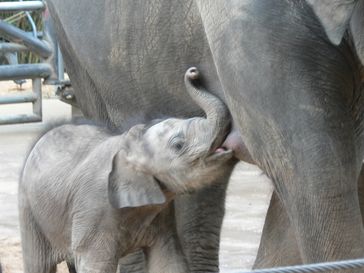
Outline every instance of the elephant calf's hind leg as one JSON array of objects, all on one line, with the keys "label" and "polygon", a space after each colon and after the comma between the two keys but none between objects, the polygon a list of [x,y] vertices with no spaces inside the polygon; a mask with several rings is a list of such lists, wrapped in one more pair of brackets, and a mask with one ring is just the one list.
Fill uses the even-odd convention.
[{"label": "elephant calf's hind leg", "polygon": [[57,262],[53,259],[55,255],[52,254],[52,250],[47,240],[41,232],[34,220],[32,216],[31,212],[26,209],[20,209],[20,222],[21,228],[22,246],[24,266],[24,273],[56,273],[56,266]]}]

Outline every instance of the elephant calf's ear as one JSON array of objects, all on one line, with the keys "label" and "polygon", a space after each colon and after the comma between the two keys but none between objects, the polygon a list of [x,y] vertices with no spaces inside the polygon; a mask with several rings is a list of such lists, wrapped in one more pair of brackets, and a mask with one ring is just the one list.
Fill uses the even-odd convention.
[{"label": "elephant calf's ear", "polygon": [[133,170],[122,155],[119,153],[114,156],[112,164],[112,170],[109,175],[108,182],[108,192],[109,200],[113,207],[117,208],[136,207],[157,204],[162,204],[166,202],[166,199],[158,184],[155,180],[152,175],[149,175]]},{"label": "elephant calf's ear", "polygon": [[321,22],[330,41],[335,45],[339,45],[341,41],[345,31],[348,29],[351,16],[358,1],[352,0],[353,1],[341,0],[307,0],[313,9],[315,13]]},{"label": "elephant calf's ear", "polygon": [[364,65],[364,1],[360,1],[356,6],[350,22],[350,26],[357,53],[360,59],[362,64]]}]

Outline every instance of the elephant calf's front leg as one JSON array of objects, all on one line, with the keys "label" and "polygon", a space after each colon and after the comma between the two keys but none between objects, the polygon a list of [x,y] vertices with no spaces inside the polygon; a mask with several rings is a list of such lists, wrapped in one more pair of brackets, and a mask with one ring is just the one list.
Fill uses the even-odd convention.
[{"label": "elephant calf's front leg", "polygon": [[141,250],[138,251],[130,254],[126,256],[119,260],[119,272],[117,273],[147,273],[145,257],[144,252]]},{"label": "elephant calf's front leg", "polygon": [[76,272],[79,273],[115,273],[117,270],[117,265],[118,261],[115,256],[110,258],[112,259],[101,259],[96,255],[101,255],[97,253],[91,253],[87,255],[85,255],[85,256],[81,254],[76,256]]},{"label": "elephant calf's front leg", "polygon": [[169,234],[165,234],[156,241],[151,248],[146,251],[147,255],[147,263],[148,273],[187,273],[189,272],[187,264],[185,259],[181,251],[178,241],[172,236],[167,235]]},{"label": "elephant calf's front leg", "polygon": [[183,254],[179,239],[178,240],[177,234],[174,210],[174,206],[170,205],[166,210],[162,212],[154,222],[156,236],[154,241],[153,239],[153,244],[145,251],[147,263],[148,273],[189,273],[187,262]]},{"label": "elephant calf's front leg", "polygon": [[74,259],[76,271],[78,273],[114,273],[117,271],[118,261],[119,259],[117,254],[118,250],[117,246],[114,241],[111,237],[107,239],[96,236],[93,239],[93,244],[86,247],[82,250],[74,253]]}]

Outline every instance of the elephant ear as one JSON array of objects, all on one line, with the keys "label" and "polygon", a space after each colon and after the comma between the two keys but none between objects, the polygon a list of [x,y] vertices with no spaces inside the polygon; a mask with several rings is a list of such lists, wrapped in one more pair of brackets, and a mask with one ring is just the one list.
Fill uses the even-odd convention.
[{"label": "elephant ear", "polygon": [[357,53],[360,59],[362,64],[364,65],[364,0],[361,0],[356,6],[351,19],[350,23],[350,27]]},{"label": "elephant ear", "polygon": [[335,45],[339,45],[345,32],[347,28],[348,30],[350,20],[357,2],[353,0],[306,0],[312,7],[315,13],[320,20],[330,41]]},{"label": "elephant ear", "polygon": [[112,169],[108,178],[108,194],[110,202],[114,208],[139,207],[140,206],[162,204],[166,202],[166,199],[156,180],[153,176],[135,170],[125,159],[124,155],[120,152],[114,156],[112,163]]}]

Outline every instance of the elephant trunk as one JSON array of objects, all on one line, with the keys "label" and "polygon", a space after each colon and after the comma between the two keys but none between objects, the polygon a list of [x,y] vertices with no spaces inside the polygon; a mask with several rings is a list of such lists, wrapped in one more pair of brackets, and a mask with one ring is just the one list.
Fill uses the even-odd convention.
[{"label": "elephant trunk", "polygon": [[211,136],[212,141],[210,151],[213,151],[222,144],[229,130],[231,121],[231,117],[227,107],[219,98],[213,95],[203,88],[200,81],[199,82],[200,76],[198,69],[193,66],[186,71],[184,80],[185,80],[186,89],[195,102],[203,109],[206,114],[206,118],[209,129]]}]

